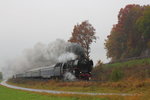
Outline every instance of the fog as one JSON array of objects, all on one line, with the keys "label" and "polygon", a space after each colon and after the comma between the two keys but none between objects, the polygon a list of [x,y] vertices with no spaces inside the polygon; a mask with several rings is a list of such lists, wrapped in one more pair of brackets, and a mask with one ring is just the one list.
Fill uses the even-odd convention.
[{"label": "fog", "polygon": [[71,37],[71,34],[74,26],[78,23],[80,23],[85,20],[89,20],[89,24],[90,22],[96,30],[96,34],[99,38],[96,43],[91,44],[91,59],[93,59],[95,64],[98,60],[102,60],[103,62],[107,62],[109,61],[106,56],[106,52],[104,48],[104,41],[109,33],[110,33],[112,26],[112,25],[117,23],[117,16],[120,9],[121,8],[125,7],[125,5],[130,4],[138,4],[142,5],[146,4],[150,4],[150,0],[0,0],[0,71],[3,65],[4,66],[5,62],[12,61],[16,58],[22,55],[25,49],[27,48],[31,48],[36,44],[40,42],[46,44],[50,43],[58,38],[62,39],[66,41]]}]

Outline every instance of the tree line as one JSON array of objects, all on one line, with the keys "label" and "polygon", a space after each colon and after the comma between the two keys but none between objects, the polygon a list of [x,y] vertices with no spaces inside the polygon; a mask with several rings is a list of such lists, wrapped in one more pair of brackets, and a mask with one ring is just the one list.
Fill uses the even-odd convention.
[{"label": "tree line", "polygon": [[[113,61],[122,60],[134,57],[140,57],[150,55],[150,5],[144,6],[137,5],[133,4],[129,4],[131,5],[127,5],[125,8],[121,8],[118,15],[118,20],[117,24],[113,25],[112,29],[110,33],[107,37],[104,44],[107,51],[107,57],[112,59],[110,60]],[[68,41],[80,44],[84,49],[86,58],[90,58],[89,54],[90,52],[90,46],[92,42],[96,40],[95,31],[94,27],[87,21],[84,21],[80,24],[75,25],[73,30],[72,35]]]},{"label": "tree line", "polygon": [[113,26],[113,27],[105,42],[105,47],[107,51],[107,57],[112,59],[110,60],[114,61],[129,58],[134,57],[145,56],[150,55],[150,7],[149,5],[145,6],[143,6],[132,4],[133,5],[128,5],[124,8],[120,9],[120,11],[118,15],[118,23],[114,25]]}]

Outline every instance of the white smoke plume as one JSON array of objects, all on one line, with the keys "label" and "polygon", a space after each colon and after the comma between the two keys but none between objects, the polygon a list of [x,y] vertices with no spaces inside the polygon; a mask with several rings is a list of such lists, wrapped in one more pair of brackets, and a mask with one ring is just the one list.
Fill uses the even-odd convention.
[{"label": "white smoke plume", "polygon": [[51,65],[55,64],[59,62],[67,62],[65,61],[76,59],[78,56],[83,54],[83,50],[80,45],[79,45],[72,43],[63,41],[65,40],[58,39],[57,40],[53,42],[48,44],[48,45],[40,43],[38,43],[32,48],[24,50],[23,55],[15,59],[16,60],[7,61],[6,65],[2,68],[2,70],[4,78],[9,78],[16,74],[24,72],[34,68],[43,67],[48,66],[46,65]]},{"label": "white smoke plume", "polygon": [[73,54],[75,53],[70,53],[68,52],[63,54],[58,58],[58,62],[66,62],[70,60],[73,60],[77,58],[77,55]]},{"label": "white smoke plume", "polygon": [[72,73],[68,72],[67,71],[64,75],[64,80],[74,81],[76,78]]}]

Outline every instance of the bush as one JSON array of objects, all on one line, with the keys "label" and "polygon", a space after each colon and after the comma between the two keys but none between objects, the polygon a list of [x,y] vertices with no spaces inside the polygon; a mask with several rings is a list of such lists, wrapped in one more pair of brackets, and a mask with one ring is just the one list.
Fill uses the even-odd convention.
[{"label": "bush", "polygon": [[0,79],[1,81],[3,77],[2,76],[2,72],[0,72]]},{"label": "bush", "polygon": [[111,74],[110,75],[110,80],[113,81],[118,81],[122,79],[123,77],[124,76],[122,71],[120,70],[122,69],[116,68],[114,69],[113,69]]}]

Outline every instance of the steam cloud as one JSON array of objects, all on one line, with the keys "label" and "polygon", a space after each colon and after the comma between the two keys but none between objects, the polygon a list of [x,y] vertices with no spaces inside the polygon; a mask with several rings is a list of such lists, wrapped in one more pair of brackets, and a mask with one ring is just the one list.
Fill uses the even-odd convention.
[{"label": "steam cloud", "polygon": [[48,66],[46,65],[51,65],[55,64],[59,62],[66,62],[66,61],[75,59],[79,56],[84,56],[84,52],[83,48],[79,45],[74,43],[66,42],[64,40],[58,39],[57,40],[47,45],[40,43],[38,43],[32,48],[24,50],[23,55],[19,57],[14,60],[8,61],[4,67],[2,69],[3,75],[5,79],[9,78],[16,74],[24,72],[34,68],[43,67]]},{"label": "steam cloud", "polygon": [[68,72],[67,71],[64,75],[64,80],[74,81],[76,78],[72,73]]}]

